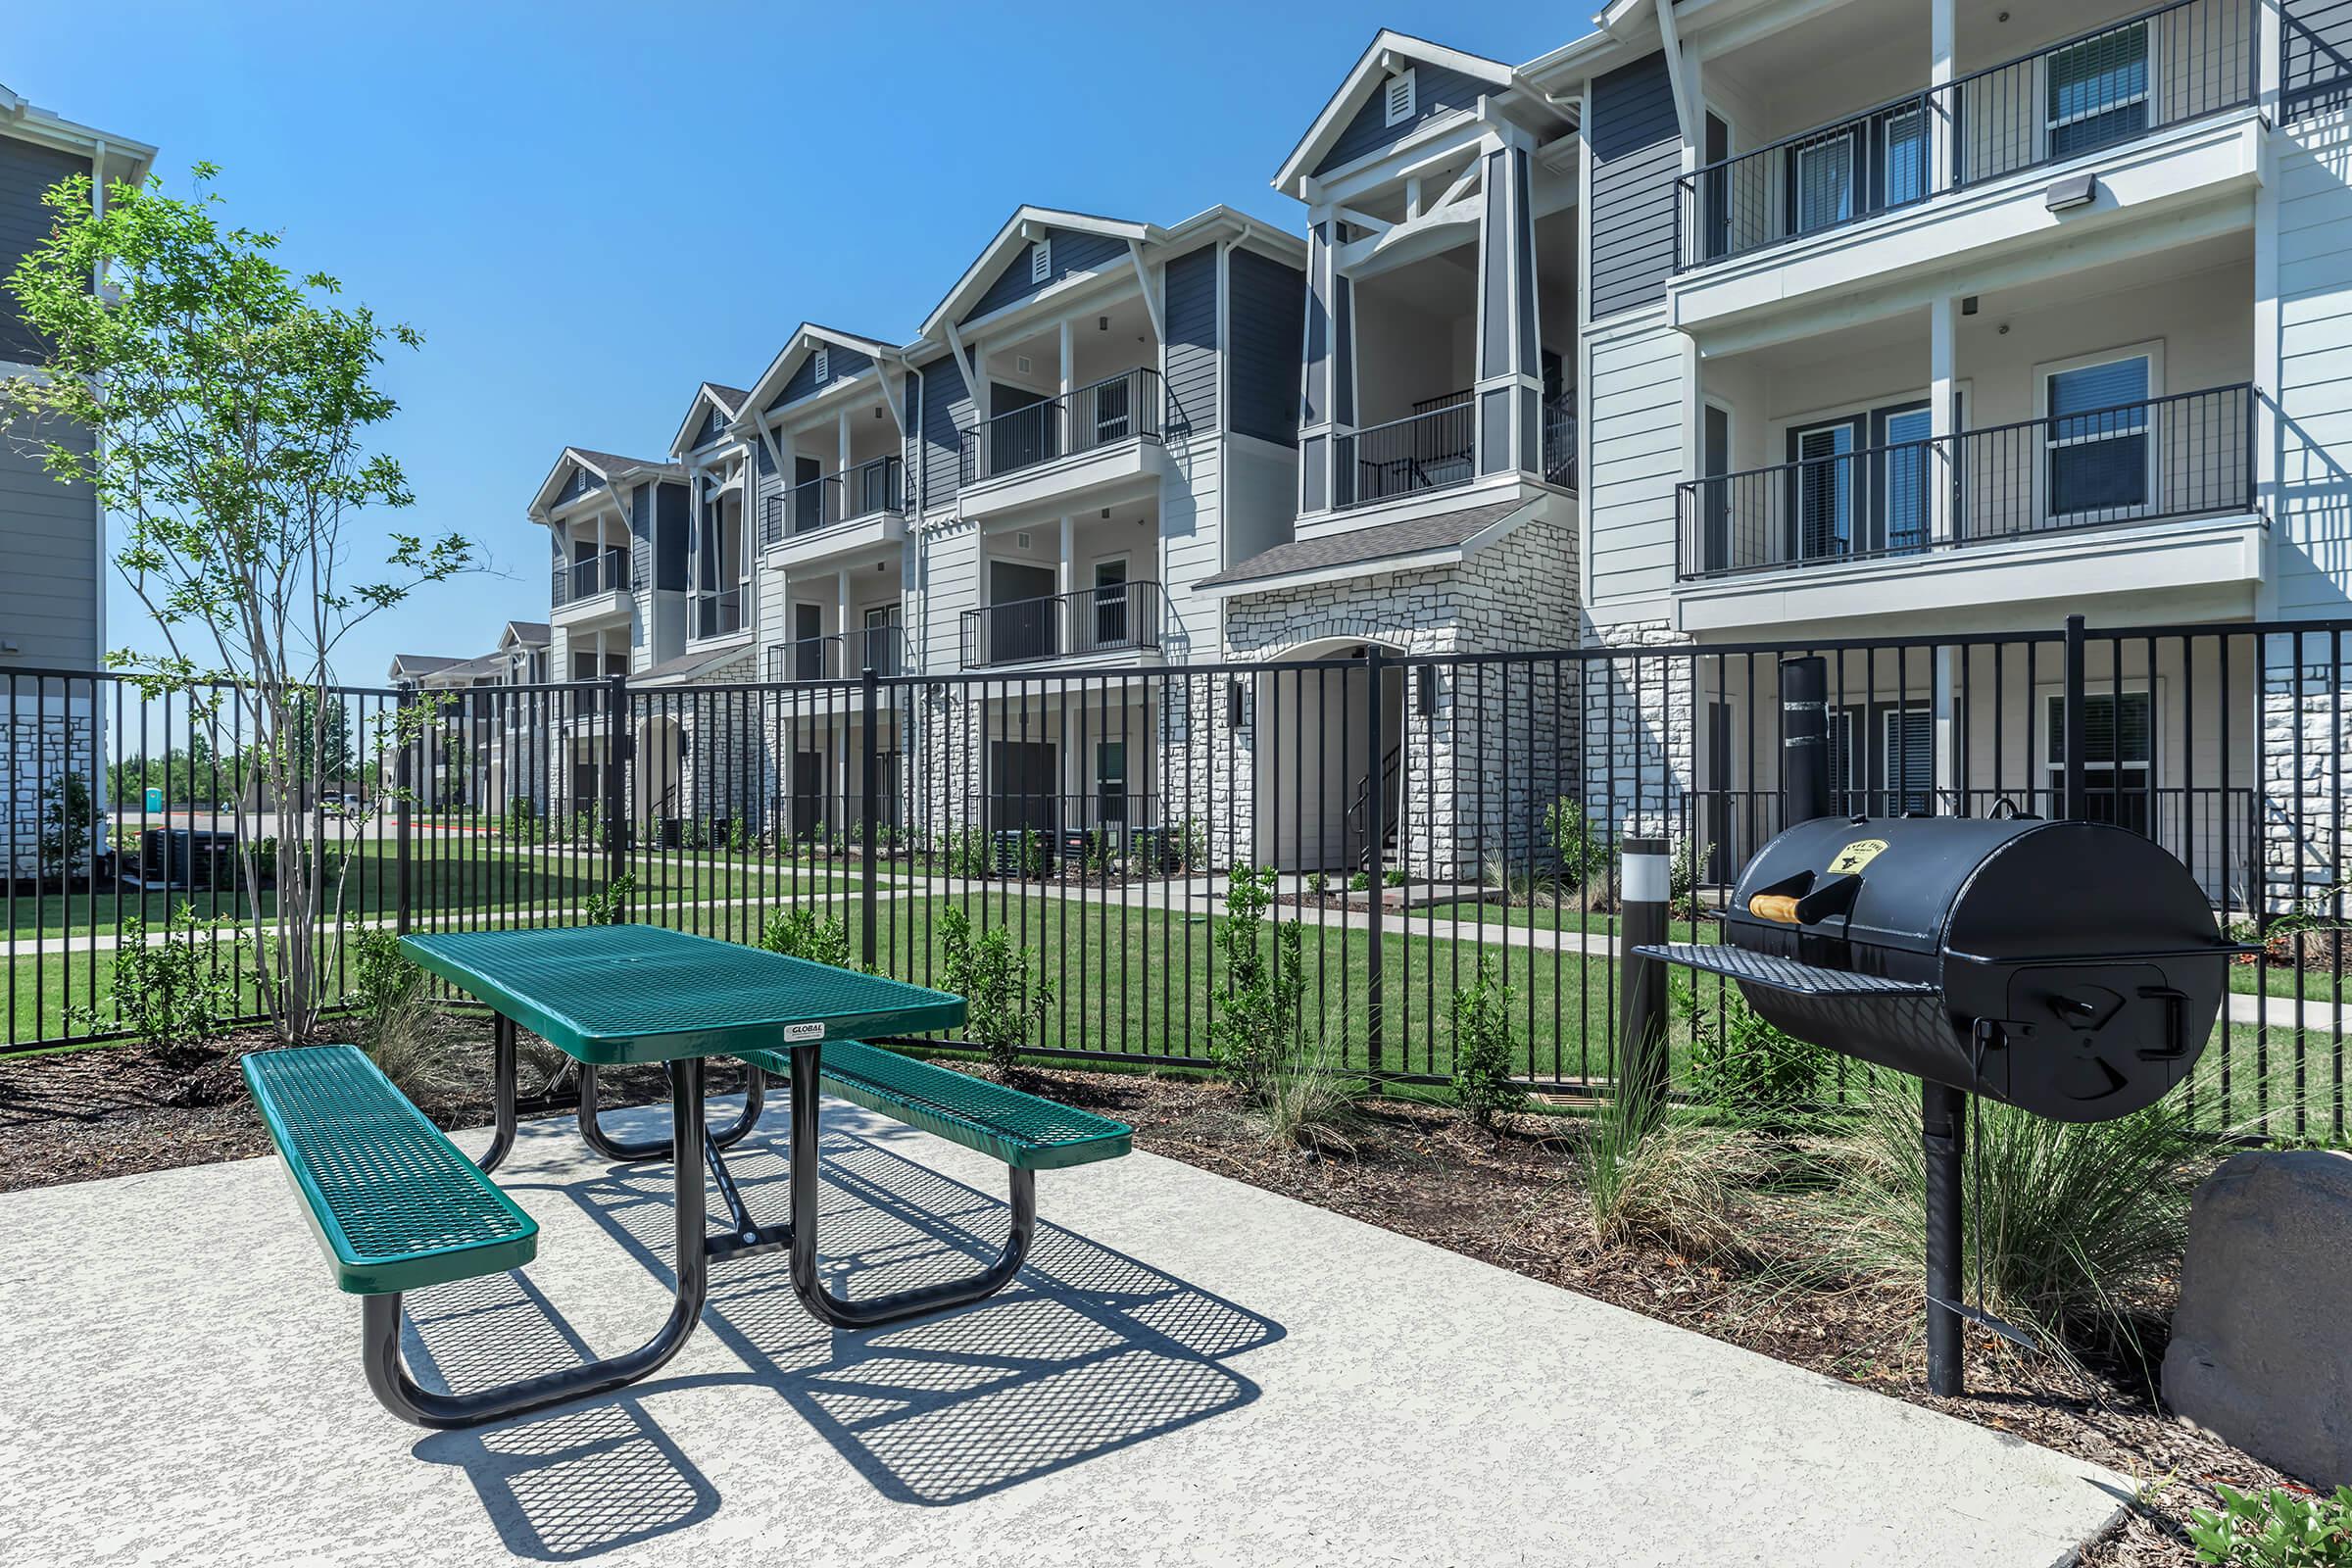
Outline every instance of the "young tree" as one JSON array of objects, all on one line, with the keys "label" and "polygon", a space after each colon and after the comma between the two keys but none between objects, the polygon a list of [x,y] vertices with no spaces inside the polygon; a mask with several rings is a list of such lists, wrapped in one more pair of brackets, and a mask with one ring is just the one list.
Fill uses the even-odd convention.
[{"label": "young tree", "polygon": [[[54,227],[7,278],[21,314],[45,344],[43,374],[0,382],[0,417],[34,444],[54,478],[90,483],[123,535],[115,564],[163,631],[165,654],[109,653],[151,696],[212,678],[224,681],[261,797],[289,813],[345,754],[341,704],[320,695],[333,681],[335,650],[357,624],[474,564],[467,541],[390,532],[383,567],[354,571],[359,517],[369,508],[405,508],[413,498],[400,465],[366,442],[397,406],[372,380],[388,347],[416,348],[417,332],[336,302],[337,281],[321,272],[298,278],[274,258],[279,236],[223,223],[212,166],[198,165],[191,199],[165,196],[160,182],[110,187],[98,212],[88,176],[70,177],[46,194]],[[318,853],[322,834],[286,819],[276,834],[275,908],[264,918],[260,833],[240,835],[260,991],[286,1039],[310,1033],[319,1004],[320,919],[332,857]],[[218,706],[189,713],[197,725],[221,717]],[[60,438],[74,428],[96,436],[86,447]]]}]

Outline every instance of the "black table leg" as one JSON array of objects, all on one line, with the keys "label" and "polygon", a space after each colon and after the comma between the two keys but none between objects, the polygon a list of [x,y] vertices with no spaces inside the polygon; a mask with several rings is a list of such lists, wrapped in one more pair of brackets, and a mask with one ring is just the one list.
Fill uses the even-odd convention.
[{"label": "black table leg", "polygon": [[513,1148],[516,1129],[516,1050],[514,1021],[502,1014],[494,1014],[493,1067],[495,1117],[493,1141],[484,1155],[476,1161],[477,1167],[486,1174],[494,1172]]},{"label": "black table leg", "polygon": [[364,1297],[363,1358],[368,1385],[385,1407],[404,1420],[428,1428],[461,1427],[508,1417],[607,1392],[639,1380],[660,1369],[683,1348],[697,1323],[707,1295],[704,1145],[702,1139],[705,1063],[700,1057],[671,1062],[675,1195],[675,1290],[672,1309],[662,1328],[641,1347],[623,1354],[492,1388],[460,1395],[432,1393],[415,1385],[401,1357],[402,1295],[395,1293]]},{"label": "black table leg", "polygon": [[790,1163],[792,1277],[796,1293],[811,1314],[835,1326],[853,1329],[873,1328],[928,1315],[984,1298],[1003,1289],[1018,1274],[1032,1241],[1035,1227],[1035,1172],[1017,1167],[1009,1169],[1010,1232],[998,1261],[973,1276],[856,1301],[846,1300],[827,1292],[818,1276],[817,1219],[820,1200],[818,1045],[793,1046],[790,1096]]},{"label": "black table leg", "polygon": [[[598,1153],[618,1163],[669,1157],[673,1145],[669,1139],[621,1140],[605,1131],[601,1125],[596,1066],[584,1062],[579,1065],[578,1124],[582,1139]],[[741,1141],[757,1124],[763,1110],[765,1078],[760,1069],[745,1063],[745,1102],[736,1120],[711,1135],[716,1149],[726,1149]]]}]

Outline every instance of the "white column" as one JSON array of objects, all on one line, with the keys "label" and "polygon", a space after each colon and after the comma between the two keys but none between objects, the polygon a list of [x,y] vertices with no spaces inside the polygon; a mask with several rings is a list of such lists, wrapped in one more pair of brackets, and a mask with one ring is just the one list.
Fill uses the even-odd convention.
[{"label": "white column", "polygon": [[1063,596],[1057,609],[1062,630],[1060,646],[1065,654],[1074,648],[1074,633],[1077,623],[1074,602],[1067,597],[1074,590],[1074,518],[1067,514],[1060,517],[1059,532],[1059,558],[1057,564],[1057,593]]},{"label": "white column", "polygon": [[1059,392],[1064,398],[1072,391],[1074,384],[1074,356],[1072,326],[1071,320],[1065,318],[1058,325]]},{"label": "white column", "polygon": [[1955,0],[1931,0],[1931,31],[1929,147],[1932,160],[1928,184],[1930,190],[1943,190],[1951,184],[1953,165],[1952,118],[1956,107],[1949,85],[1956,77],[1956,44]]},{"label": "white column", "polygon": [[1938,544],[1951,542],[1958,530],[1959,520],[1952,515],[1955,468],[1959,454],[1955,422],[1957,296],[1946,294],[1930,301],[1930,390],[1931,434],[1935,442],[1928,466],[1930,540]]},{"label": "white column", "polygon": [[[1932,711],[1935,785],[1937,789],[1957,791],[1960,776],[1959,760],[1960,722],[1956,711],[1959,652],[1947,644],[1935,649]],[[1938,801],[1931,808],[1939,814],[1948,811],[1964,815],[1968,807],[1956,797],[1949,803]]]}]

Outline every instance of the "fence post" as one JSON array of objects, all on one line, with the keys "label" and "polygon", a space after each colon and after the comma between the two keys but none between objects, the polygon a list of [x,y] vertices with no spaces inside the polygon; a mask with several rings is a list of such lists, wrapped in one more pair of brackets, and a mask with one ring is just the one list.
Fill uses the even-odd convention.
[{"label": "fence post", "polygon": [[615,672],[606,678],[605,703],[607,731],[602,783],[606,872],[608,891],[627,872],[627,830],[625,755],[628,745],[626,675]]},{"label": "fence post", "polygon": [[398,935],[409,934],[412,916],[412,790],[414,775],[413,738],[415,692],[403,686],[396,699],[395,738],[395,930]]},{"label": "fence post", "polygon": [[877,729],[879,684],[869,640],[861,673],[864,734],[861,751],[861,793],[863,801],[860,828],[861,962],[868,970],[875,968],[877,949],[877,811],[880,772]]},{"label": "fence post", "polygon": [[2088,816],[2084,763],[2085,732],[2085,623],[2082,615],[2075,614],[2066,618],[2065,627],[2062,718],[2064,815],[2069,820],[2083,820]]},{"label": "fence post", "polygon": [[1623,916],[1619,948],[1624,967],[1620,1011],[1620,1035],[1624,1056],[1619,1090],[1635,1106],[1635,1125],[1646,1126],[1663,1110],[1668,1082],[1667,1034],[1669,974],[1663,961],[1639,955],[1635,949],[1667,943],[1671,893],[1671,848],[1666,838],[1627,836],[1622,843]]},{"label": "fence post", "polygon": [[1386,748],[1383,725],[1385,704],[1383,655],[1379,644],[1367,644],[1364,659],[1369,690],[1368,758],[1366,772],[1366,858],[1369,915],[1366,1052],[1368,1068],[1376,1080],[1383,1070],[1385,1024],[1385,970],[1384,944],[1386,873],[1384,858],[1387,807],[1383,767]]}]

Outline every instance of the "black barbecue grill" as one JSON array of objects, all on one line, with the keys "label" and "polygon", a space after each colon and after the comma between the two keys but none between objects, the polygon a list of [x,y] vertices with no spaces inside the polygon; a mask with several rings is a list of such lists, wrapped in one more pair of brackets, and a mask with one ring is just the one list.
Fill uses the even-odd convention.
[{"label": "black barbecue grill", "polygon": [[2095,1122],[2150,1106],[2188,1074],[2213,1027],[2226,992],[2228,956],[2204,892],[2181,863],[2150,840],[2120,827],[2082,820],[1827,817],[1799,823],[1773,840],[1746,866],[1723,915],[1722,945],[1675,944],[1641,950],[1648,956],[1732,978],[1755,1012],[1785,1032],[1853,1056],[2061,1120]]}]

